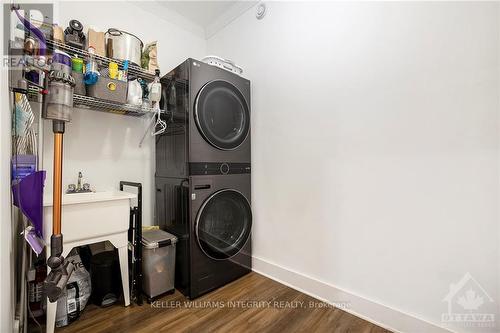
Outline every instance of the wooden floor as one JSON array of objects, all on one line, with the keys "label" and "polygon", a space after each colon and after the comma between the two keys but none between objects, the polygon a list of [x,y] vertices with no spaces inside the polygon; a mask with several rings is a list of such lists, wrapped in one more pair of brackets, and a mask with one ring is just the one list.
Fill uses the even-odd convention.
[{"label": "wooden floor", "polygon": [[313,298],[256,273],[251,273],[238,280],[191,302],[178,292],[163,298],[152,304],[145,303],[141,306],[133,305],[126,308],[119,304],[108,308],[100,308],[89,304],[78,320],[64,328],[56,329],[56,333],[65,333],[76,332],[80,333],[115,332],[164,332],[168,333],[187,332],[295,332],[329,332],[380,333],[388,331],[348,313],[332,307]]}]

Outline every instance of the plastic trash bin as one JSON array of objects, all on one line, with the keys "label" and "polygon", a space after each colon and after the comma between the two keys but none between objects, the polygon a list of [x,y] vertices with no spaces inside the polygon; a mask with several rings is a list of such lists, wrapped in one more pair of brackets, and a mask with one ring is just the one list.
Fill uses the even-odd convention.
[{"label": "plastic trash bin", "polygon": [[175,264],[175,255],[177,238],[171,234],[161,230],[150,230],[148,231],[143,231],[142,237],[143,253],[142,263],[143,273],[143,279],[142,288],[147,297],[149,302],[165,294],[174,292]]}]

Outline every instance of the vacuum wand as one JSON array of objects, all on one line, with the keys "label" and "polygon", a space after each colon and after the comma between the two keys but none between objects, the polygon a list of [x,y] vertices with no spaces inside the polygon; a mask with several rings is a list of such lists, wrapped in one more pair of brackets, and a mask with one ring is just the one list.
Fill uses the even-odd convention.
[{"label": "vacuum wand", "polygon": [[50,256],[47,260],[47,264],[51,270],[45,280],[44,285],[47,296],[50,302],[55,302],[63,295],[66,285],[75,267],[70,262],[66,261],[62,255],[63,251],[62,218],[62,191],[63,137],[65,130],[65,122],[70,121],[70,117],[73,104],[73,93],[75,82],[71,75],[70,58],[66,53],[56,51],[52,59],[51,71],[48,76],[49,82],[49,86],[46,104],[44,102],[43,118],[52,120],[54,137],[53,178],[53,227],[50,248]]},{"label": "vacuum wand", "polygon": [[55,302],[62,294],[74,267],[70,262],[64,260],[62,255],[63,247],[63,236],[61,232],[62,198],[62,171],[63,149],[63,137],[65,125],[64,121],[53,120],[54,144],[53,171],[53,229],[51,239],[51,255],[47,261],[47,263],[51,270],[45,281],[45,289],[48,297],[51,302]]}]

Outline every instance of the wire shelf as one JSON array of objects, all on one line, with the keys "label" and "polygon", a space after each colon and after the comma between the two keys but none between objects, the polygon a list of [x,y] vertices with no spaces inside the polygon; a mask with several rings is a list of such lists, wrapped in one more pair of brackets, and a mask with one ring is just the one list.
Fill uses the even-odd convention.
[{"label": "wire shelf", "polygon": [[[152,114],[158,110],[149,107],[135,106],[136,105],[118,103],[99,99],[82,95],[74,94],[73,103],[75,107],[88,109],[105,112],[131,116],[140,117],[147,114]],[[49,49],[58,49],[67,53],[71,56],[77,56],[84,59],[88,58],[89,54],[86,50],[79,49],[50,39],[46,41]],[[155,73],[130,63],[128,69],[128,74],[141,78],[147,81],[153,81],[155,77]],[[123,65],[124,61],[96,55],[94,55],[95,59],[99,62],[102,67],[108,66],[110,62],[114,62],[118,64],[119,68],[123,70]],[[31,101],[40,101],[40,88],[32,84],[28,83],[28,96]]]},{"label": "wire shelf", "polygon": [[[93,110],[105,112],[131,116],[140,117],[149,114],[151,115],[158,110],[148,107],[137,106],[129,104],[116,103],[82,95],[74,94],[73,101],[74,106],[80,108],[92,109]],[[165,111],[161,111],[162,113]]]},{"label": "wire shelf", "polygon": [[[86,59],[89,57],[89,53],[85,50],[80,49],[64,44],[58,42],[53,40],[47,40],[47,44],[49,48],[54,49],[58,49],[64,51],[68,53],[72,56],[76,55],[81,58]],[[131,74],[148,81],[153,81],[155,76],[154,72],[147,70],[133,64],[129,64],[128,70],[128,74]],[[118,64],[120,69],[123,69],[123,63],[124,61],[116,59],[105,57],[98,55],[94,55],[95,59],[100,62],[104,66],[108,66],[110,62],[114,62]]]}]

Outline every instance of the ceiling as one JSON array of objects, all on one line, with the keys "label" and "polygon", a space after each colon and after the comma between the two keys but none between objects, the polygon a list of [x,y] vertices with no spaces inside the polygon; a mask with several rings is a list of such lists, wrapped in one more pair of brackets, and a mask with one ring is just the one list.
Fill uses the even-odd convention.
[{"label": "ceiling", "polygon": [[234,5],[238,1],[161,1],[162,5],[170,9],[175,11],[191,21],[203,27],[207,27],[211,23],[215,21],[220,15]]},{"label": "ceiling", "polygon": [[187,19],[189,21],[201,27],[205,32],[205,37],[208,38],[228,24],[259,1],[174,1],[156,0],[156,2],[163,7],[175,12]]}]

